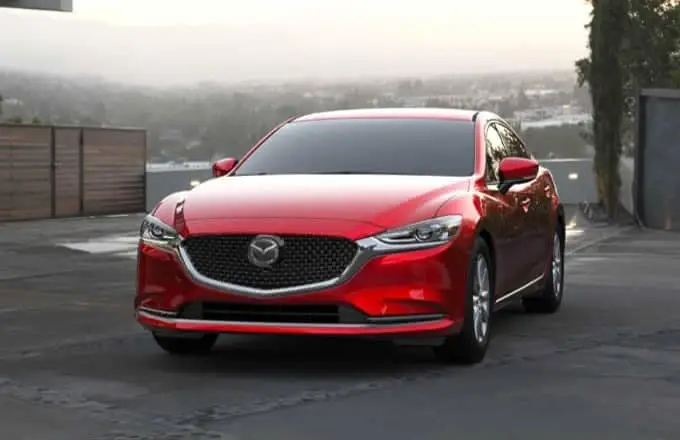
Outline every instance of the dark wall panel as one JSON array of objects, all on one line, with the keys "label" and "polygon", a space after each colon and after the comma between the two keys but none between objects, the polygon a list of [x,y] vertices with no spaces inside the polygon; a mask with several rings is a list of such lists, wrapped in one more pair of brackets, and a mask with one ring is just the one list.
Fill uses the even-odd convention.
[{"label": "dark wall panel", "polygon": [[640,100],[638,149],[636,159],[637,177],[637,210],[642,223],[649,228],[669,230],[680,230],[680,91],[665,90],[644,91]]}]

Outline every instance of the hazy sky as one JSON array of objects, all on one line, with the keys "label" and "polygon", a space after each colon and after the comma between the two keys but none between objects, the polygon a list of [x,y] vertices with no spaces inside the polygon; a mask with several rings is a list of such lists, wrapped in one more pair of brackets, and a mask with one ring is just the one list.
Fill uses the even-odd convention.
[{"label": "hazy sky", "polygon": [[111,79],[129,82],[165,84],[203,80],[232,81],[263,79],[315,77],[325,78],[388,74],[471,73],[483,71],[572,68],[574,60],[585,53],[586,33],[583,26],[588,19],[588,6],[581,0],[236,0],[74,0],[74,14],[0,9],[0,66],[67,73],[99,74]]}]

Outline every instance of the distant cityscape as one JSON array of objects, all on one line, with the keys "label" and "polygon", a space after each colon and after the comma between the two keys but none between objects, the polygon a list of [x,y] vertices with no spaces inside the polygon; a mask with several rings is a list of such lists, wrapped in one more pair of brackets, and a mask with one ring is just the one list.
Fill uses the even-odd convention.
[{"label": "distant cityscape", "polygon": [[476,109],[492,111],[507,119],[521,132],[539,158],[584,157],[590,151],[581,131],[590,124],[590,97],[586,87],[577,87],[574,72],[545,72],[467,76],[444,76],[425,78],[391,78],[341,82],[303,81],[296,82],[225,85],[212,83],[200,83],[193,87],[173,88],[145,87],[114,83],[99,79],[67,77],[11,71],[0,72],[0,116],[5,123],[40,123],[110,127],[142,127],[148,130],[148,160],[154,166],[174,167],[185,162],[189,168],[225,156],[240,156],[271,128],[280,122],[294,116],[327,110],[372,107],[435,107]]}]

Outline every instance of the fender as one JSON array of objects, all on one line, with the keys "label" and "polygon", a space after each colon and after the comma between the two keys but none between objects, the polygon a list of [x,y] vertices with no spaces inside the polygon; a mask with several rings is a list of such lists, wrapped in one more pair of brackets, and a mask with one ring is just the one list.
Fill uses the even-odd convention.
[{"label": "fender", "polygon": [[474,235],[475,239],[481,237],[486,240],[491,254],[491,258],[495,260],[496,252],[495,245],[495,239],[493,234],[487,226],[485,218],[480,218],[476,226],[474,231]]}]

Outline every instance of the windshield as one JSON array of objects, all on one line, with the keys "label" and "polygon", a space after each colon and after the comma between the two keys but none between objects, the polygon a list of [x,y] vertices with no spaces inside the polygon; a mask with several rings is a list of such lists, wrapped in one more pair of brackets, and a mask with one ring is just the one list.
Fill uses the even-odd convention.
[{"label": "windshield", "polygon": [[339,173],[453,176],[467,176],[473,174],[474,164],[474,123],[470,121],[459,121],[424,119],[372,119],[340,119],[290,123],[285,125],[264,142],[238,169],[234,175],[278,174],[302,174]]}]

